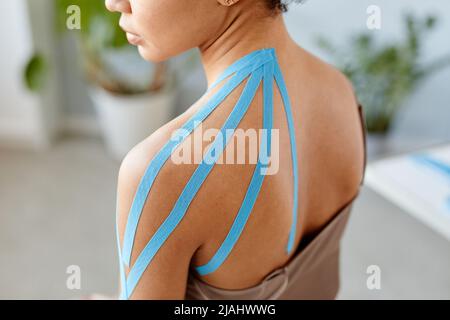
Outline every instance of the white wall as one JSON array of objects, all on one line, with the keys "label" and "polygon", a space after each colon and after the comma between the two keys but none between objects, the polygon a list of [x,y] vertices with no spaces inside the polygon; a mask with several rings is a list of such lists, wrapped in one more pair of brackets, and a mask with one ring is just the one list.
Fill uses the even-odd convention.
[{"label": "white wall", "polygon": [[0,140],[4,142],[7,141],[21,142],[35,144],[41,144],[44,140],[39,110],[39,99],[27,91],[23,84],[22,77],[22,70],[27,60],[32,53],[32,40],[30,28],[28,21],[26,4],[24,0],[17,0],[13,1],[0,1],[0,37],[2,40],[2,47],[0,53]]},{"label": "white wall", "polygon": [[[0,54],[0,147],[6,146],[19,147],[31,147],[36,150],[48,148],[60,129],[60,97],[60,85],[59,58],[55,49],[56,30],[53,20],[53,1],[47,0],[14,0],[14,1],[0,1],[0,34],[2,41],[2,47]],[[48,66],[47,71],[47,78],[42,89],[39,93],[32,93],[28,91],[23,82],[23,73],[25,65],[34,52],[40,52],[45,58]]]}]

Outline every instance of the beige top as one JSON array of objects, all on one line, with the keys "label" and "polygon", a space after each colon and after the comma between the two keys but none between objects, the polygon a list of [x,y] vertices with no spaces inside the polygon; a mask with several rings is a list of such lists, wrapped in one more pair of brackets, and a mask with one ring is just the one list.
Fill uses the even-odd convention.
[{"label": "beige top", "polygon": [[[185,298],[189,300],[257,300],[280,299],[334,299],[338,293],[340,284],[339,273],[340,242],[348,220],[353,204],[359,192],[350,202],[337,212],[335,216],[312,238],[302,240],[293,258],[283,267],[270,272],[259,285],[247,289],[231,290],[219,289],[207,284],[198,278],[192,272],[189,276]],[[364,148],[366,153],[366,144],[365,125],[362,107],[358,106],[360,120],[362,124],[364,140]],[[365,166],[367,161],[365,156]]]}]

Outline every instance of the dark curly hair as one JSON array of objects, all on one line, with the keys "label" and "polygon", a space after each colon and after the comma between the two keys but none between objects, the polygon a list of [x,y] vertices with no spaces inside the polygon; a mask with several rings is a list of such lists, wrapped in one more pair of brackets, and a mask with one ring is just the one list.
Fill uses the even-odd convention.
[{"label": "dark curly hair", "polygon": [[306,1],[304,0],[264,0],[267,4],[270,10],[275,10],[283,12],[286,12],[288,8],[288,3],[293,2],[295,2],[300,3]]},{"label": "dark curly hair", "polygon": [[280,0],[265,0],[270,10],[279,10],[283,12],[287,11],[287,5]]}]

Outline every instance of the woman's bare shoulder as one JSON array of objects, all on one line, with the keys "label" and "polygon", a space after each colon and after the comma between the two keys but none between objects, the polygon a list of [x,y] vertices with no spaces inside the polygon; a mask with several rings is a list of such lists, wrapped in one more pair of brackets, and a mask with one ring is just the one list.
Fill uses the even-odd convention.
[{"label": "woman's bare shoulder", "polygon": [[358,190],[362,177],[364,161],[363,124],[359,115],[358,104],[353,85],[343,72],[325,61],[309,53],[304,53],[306,57],[302,66],[305,75],[309,80],[303,91],[302,101],[306,101],[305,112],[306,125],[311,124],[311,134],[310,138],[327,147],[323,149],[323,158],[336,160],[330,168],[340,185],[344,186],[347,194],[352,195]]},{"label": "woman's bare shoulder", "polygon": [[[126,155],[121,164],[118,177],[118,210],[121,223],[120,229],[124,228],[135,195],[144,175],[154,159],[166,144],[182,130],[184,125],[201,107],[201,103],[197,102],[185,112],[160,128],[148,137],[139,143]],[[207,144],[202,144],[199,148],[189,147],[194,142],[192,131],[174,150],[170,150],[170,155],[164,162],[157,175],[148,194],[147,200],[143,209],[143,215],[152,215],[152,219],[142,219],[143,224],[147,221],[159,225],[169,214],[198,165],[196,161],[180,163],[173,155],[182,148],[187,152],[193,152],[189,156],[192,160],[203,156],[204,150]],[[203,238],[201,231],[205,229],[205,211],[200,208],[193,210],[191,205],[189,212],[196,211],[183,219],[183,224],[198,225],[203,227],[193,234],[192,229],[187,230],[190,238],[196,237],[196,243],[201,242]],[[220,123],[221,110],[211,118]],[[219,108],[227,108],[231,102],[227,100]],[[146,230],[152,230],[156,225],[148,225]]]},{"label": "woman's bare shoulder", "polygon": [[119,182],[124,181],[133,185],[138,183],[153,159],[163,147],[171,138],[174,133],[180,126],[180,119],[177,118],[164,125],[149,136],[139,143],[129,151],[122,161],[119,172]]}]

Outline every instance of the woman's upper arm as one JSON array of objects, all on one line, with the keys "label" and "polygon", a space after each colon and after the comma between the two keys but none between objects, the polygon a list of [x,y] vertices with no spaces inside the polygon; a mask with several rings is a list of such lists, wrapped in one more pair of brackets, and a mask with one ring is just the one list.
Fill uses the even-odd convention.
[{"label": "woman's upper arm", "polygon": [[[195,220],[190,212],[170,234],[145,269],[136,286],[129,298],[134,299],[184,299],[191,259],[202,241],[201,241]],[[184,183],[182,174],[183,168],[174,165],[169,161],[168,165],[165,165],[158,175],[151,189],[144,206],[137,226],[131,254],[130,266],[133,270],[134,264],[145,247],[169,215]],[[138,186],[145,171],[151,160],[158,150],[159,144],[152,142],[143,142],[132,150],[123,161],[119,174],[118,185],[118,228],[121,248],[123,248],[123,239],[130,209]],[[125,273],[129,275],[130,269],[125,266]]]}]

